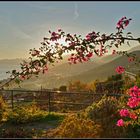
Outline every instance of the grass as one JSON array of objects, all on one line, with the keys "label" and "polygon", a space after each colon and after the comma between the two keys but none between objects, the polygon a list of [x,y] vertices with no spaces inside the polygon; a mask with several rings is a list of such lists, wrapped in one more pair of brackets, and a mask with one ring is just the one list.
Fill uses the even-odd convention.
[{"label": "grass", "polygon": [[45,133],[47,130],[56,128],[56,127],[60,125],[61,121],[62,122],[66,115],[61,113],[56,113],[52,112],[50,113],[46,113],[46,116],[43,118],[42,118],[39,120],[32,122],[21,124],[16,125],[10,122],[3,122],[0,126],[0,138],[2,134],[1,134],[3,130],[6,131],[6,130],[10,130],[10,133],[16,133],[16,131],[22,128],[23,129],[30,134],[32,134],[34,138],[35,137],[42,137],[43,133]]}]

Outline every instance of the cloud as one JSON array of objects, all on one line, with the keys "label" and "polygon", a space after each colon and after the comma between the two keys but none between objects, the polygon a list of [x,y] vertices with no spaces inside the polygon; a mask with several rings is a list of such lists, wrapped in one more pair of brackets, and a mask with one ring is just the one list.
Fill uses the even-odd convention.
[{"label": "cloud", "polygon": [[79,16],[78,10],[78,6],[77,3],[74,3],[74,20],[76,20]]}]

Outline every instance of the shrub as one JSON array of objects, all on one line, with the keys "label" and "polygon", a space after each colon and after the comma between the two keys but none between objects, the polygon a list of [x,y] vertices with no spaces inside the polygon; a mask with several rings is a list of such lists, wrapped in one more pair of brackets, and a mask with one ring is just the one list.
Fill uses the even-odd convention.
[{"label": "shrub", "polygon": [[67,86],[63,85],[59,87],[59,90],[62,91],[67,91]]},{"label": "shrub", "polygon": [[8,121],[15,124],[26,123],[35,121],[40,120],[45,118],[46,114],[46,113],[45,111],[41,111],[36,105],[34,102],[33,104],[29,105],[20,106],[15,108],[14,110],[9,113],[8,117]]},{"label": "shrub", "polygon": [[1,96],[0,97],[0,122],[6,120],[7,118],[8,112],[7,114],[8,106]]},{"label": "shrub", "polygon": [[25,129],[21,127],[17,127],[16,132],[15,129],[14,130],[11,126],[10,128],[2,129],[0,132],[0,137],[3,138],[32,138],[33,132]]},{"label": "shrub", "polygon": [[69,116],[65,118],[63,122],[62,122],[60,126],[53,130],[51,130],[47,133],[47,137],[64,138],[97,138],[99,137],[102,130],[100,125],[96,124],[91,120],[86,118],[79,117],[78,115],[69,115]]},{"label": "shrub", "polygon": [[121,105],[119,104],[119,100],[115,99],[117,98],[111,97],[103,96],[101,100],[99,102],[95,103],[94,102],[91,106],[87,107],[84,111],[85,116],[90,119],[94,121],[96,123],[100,124],[103,130],[104,130],[102,134],[101,133],[101,137],[109,137],[107,138],[112,137],[110,138],[118,137],[122,137],[124,134],[124,130],[122,129],[118,129],[117,125],[116,127],[116,122],[115,122],[119,117],[117,113],[117,112]]},{"label": "shrub", "polygon": [[115,81],[122,80],[122,75],[121,74],[117,74],[115,75],[110,76],[112,77],[108,77],[107,81]]}]

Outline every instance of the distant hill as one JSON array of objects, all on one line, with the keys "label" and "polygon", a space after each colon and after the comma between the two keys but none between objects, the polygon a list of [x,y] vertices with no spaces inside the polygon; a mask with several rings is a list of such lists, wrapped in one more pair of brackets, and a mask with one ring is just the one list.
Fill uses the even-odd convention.
[{"label": "distant hill", "polygon": [[[80,80],[84,82],[87,82],[98,79],[100,80],[104,80],[109,76],[114,75],[112,74],[116,74],[115,69],[118,66],[123,66],[129,68],[130,66],[130,69],[127,69],[131,71],[131,66],[134,69],[140,69],[140,65],[135,65],[134,62],[129,63],[128,61],[128,57],[124,56],[120,56],[122,57],[119,57],[112,61],[108,63],[107,63],[95,68],[80,74],[72,77],[68,79],[71,80]],[[140,57],[140,51],[133,51],[135,52],[131,52],[133,53]],[[134,70],[133,72],[135,72]]]},{"label": "distant hill", "polygon": [[[115,69],[116,67],[120,65],[130,67],[128,66],[133,66],[133,68],[138,69],[139,69],[139,66],[134,65],[134,63],[130,63],[129,64],[128,59],[126,56],[116,55],[106,55],[108,56],[100,57],[93,57],[91,61],[85,63],[81,63],[77,64],[69,65],[67,59],[69,57],[65,56],[64,59],[64,60],[54,66],[48,67],[50,68],[47,74],[40,74],[38,78],[34,77],[28,80],[25,80],[20,86],[25,89],[40,89],[42,85],[43,88],[53,88],[58,87],[62,85],[66,85],[70,82],[68,81],[79,80],[80,80],[84,82],[89,82],[97,79],[102,80],[104,80],[109,76],[116,74]],[[139,57],[140,55],[140,51],[133,51],[133,53],[136,53]],[[18,60],[15,63],[15,64],[20,62],[22,61]],[[17,88],[16,84],[11,87]],[[11,67],[13,70],[12,60],[11,62]],[[1,65],[1,60],[0,62],[0,67]],[[6,64],[10,65],[9,63]]]},{"label": "distant hill", "polygon": [[128,51],[128,53],[136,51],[140,51],[140,45],[137,46],[132,48]]},{"label": "distant hill", "polygon": [[0,59],[0,65],[5,65],[13,63],[11,64],[18,64],[19,63],[24,59],[18,58],[14,59]]},{"label": "distant hill", "polygon": [[9,75],[5,73],[8,71],[12,71],[10,70],[17,69],[17,71],[20,67],[20,63],[21,63],[23,59],[18,58],[16,59],[4,59],[0,60],[0,80],[2,80],[8,78],[9,76]]},{"label": "distant hill", "polygon": [[73,64],[71,65],[67,63],[69,62],[65,63],[60,64],[62,65],[57,65],[53,67],[50,68],[47,74],[40,74],[38,78],[34,77],[30,78],[32,79],[26,80],[22,83],[21,82],[21,87],[23,88],[27,87],[25,88],[40,89],[42,85],[42,87],[51,88],[59,87],[59,86],[68,84],[67,77],[75,76],[76,75],[84,72],[99,66],[103,63],[99,63],[95,61],[96,62],[92,61],[90,61],[88,62],[76,64]]},{"label": "distant hill", "polygon": [[[77,75],[81,74],[81,77],[80,79],[84,79],[82,77],[83,77],[82,74],[87,72],[95,68],[97,68],[102,65],[112,61],[117,58],[121,56],[117,55],[107,55],[109,56],[99,57],[95,56],[91,59],[92,60],[84,63],[81,63],[69,65],[68,62],[64,61],[66,62],[62,61],[63,63],[58,64],[60,65],[55,65],[55,66],[50,68],[50,69],[46,75],[40,74],[38,78],[36,78],[34,77],[29,80],[25,81],[21,84],[21,87],[25,88],[33,88],[40,89],[41,87],[52,88],[58,87],[62,85],[67,85],[72,78],[74,77],[75,81],[77,76]],[[84,78],[85,80],[86,78],[86,77]],[[66,61],[66,58],[65,59]],[[91,77],[92,79],[92,76]]]}]

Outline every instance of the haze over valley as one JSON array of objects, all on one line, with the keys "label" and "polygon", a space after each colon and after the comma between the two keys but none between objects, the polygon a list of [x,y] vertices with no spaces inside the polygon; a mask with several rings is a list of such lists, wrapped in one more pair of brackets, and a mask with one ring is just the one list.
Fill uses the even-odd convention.
[{"label": "haze over valley", "polygon": [[[116,55],[109,55],[102,57],[93,56],[93,57],[90,61],[83,63],[74,64],[70,65],[67,60],[68,58],[69,57],[65,56],[63,61],[58,64],[57,64],[54,66],[50,66],[47,74],[40,74],[38,78],[36,77],[32,77],[32,78],[21,83],[20,85],[22,88],[35,89],[40,89],[41,86],[48,89],[53,88],[59,87],[62,85],[67,85],[70,81],[74,81],[79,80],[85,82],[89,82],[93,81],[97,79],[102,81],[103,80],[107,79],[107,77],[112,75],[115,74],[116,74],[115,69],[116,67],[120,65],[122,66],[129,67],[133,65],[133,68],[139,68],[139,66],[135,66],[133,62],[129,63],[128,61],[128,57],[115,54]],[[20,67],[20,61],[21,63],[23,59],[6,59],[4,60],[0,60],[0,68],[1,74],[0,76],[1,80],[8,78],[9,75],[5,73],[7,72],[5,71],[9,71],[13,69],[19,69]],[[140,56],[140,46],[137,46],[132,48],[127,52],[132,52],[138,56]],[[128,70],[132,71],[134,70],[130,69]],[[17,87],[17,85],[14,85],[14,87]]]}]

